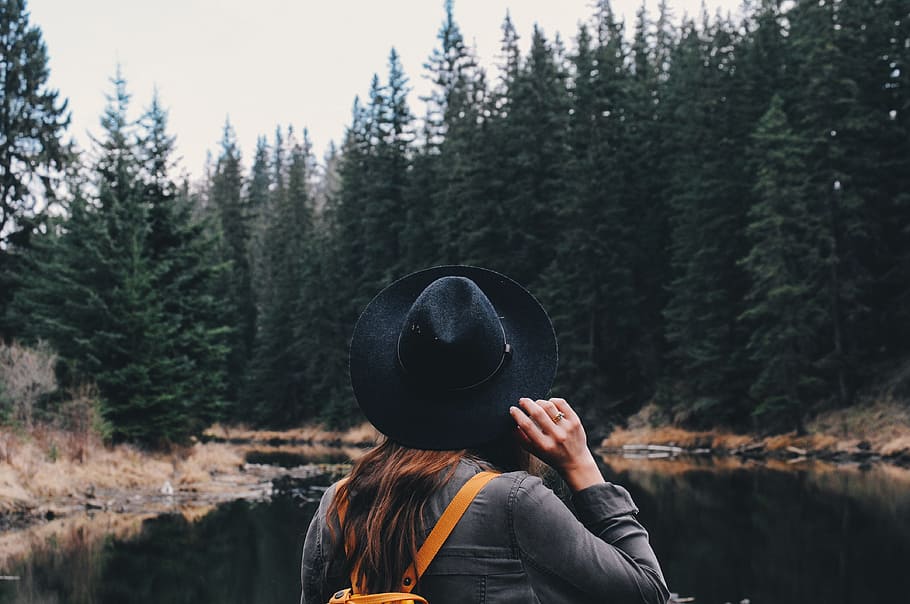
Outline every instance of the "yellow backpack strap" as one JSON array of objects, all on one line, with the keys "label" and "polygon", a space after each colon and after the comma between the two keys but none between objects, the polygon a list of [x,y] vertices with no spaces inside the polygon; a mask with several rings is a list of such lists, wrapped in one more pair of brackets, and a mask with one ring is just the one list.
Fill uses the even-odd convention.
[{"label": "yellow backpack strap", "polygon": [[327,604],[388,604],[392,603],[409,604],[428,604],[427,600],[420,596],[409,593],[390,592],[370,595],[359,594],[353,594],[351,588],[336,592]]},{"label": "yellow backpack strap", "polygon": [[424,572],[430,564],[460,519],[466,511],[476,496],[490,480],[496,477],[498,473],[485,471],[477,474],[465,483],[444,511],[431,532],[418,551],[415,559],[402,577],[401,592],[410,593]]},{"label": "yellow backpack strap", "polygon": [[[356,593],[358,586],[359,567],[354,568],[351,575],[352,588],[338,592],[330,602],[348,602],[360,604],[380,604],[386,602],[427,602],[423,598],[410,594],[417,582],[434,558],[456,525],[476,496],[488,482],[497,476],[496,472],[483,471],[475,475],[464,484],[442,514],[433,529],[419,549],[415,560],[408,568],[402,578],[401,592],[380,594],[381,600],[365,600],[371,596]],[[347,507],[347,498],[338,502],[339,522],[342,528]],[[350,552],[353,548],[346,541],[345,546],[346,552]],[[338,483],[339,488],[347,478]],[[394,596],[398,598],[390,600],[388,596]]]}]

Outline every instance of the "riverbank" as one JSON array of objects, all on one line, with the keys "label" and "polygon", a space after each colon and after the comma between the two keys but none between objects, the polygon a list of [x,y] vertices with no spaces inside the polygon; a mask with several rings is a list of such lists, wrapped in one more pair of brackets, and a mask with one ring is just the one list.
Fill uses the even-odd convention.
[{"label": "riverbank", "polygon": [[[283,431],[271,431],[216,425],[207,430],[196,444],[163,452],[146,451],[130,445],[105,446],[98,442],[73,442],[72,435],[60,430],[37,429],[28,433],[0,430],[0,529],[22,526],[41,518],[56,518],[81,510],[145,513],[180,507],[207,506],[234,499],[265,499],[271,496],[271,480],[292,470],[298,474],[319,471],[320,464],[346,463],[359,457],[378,436],[374,428],[364,424],[345,431],[330,431],[314,425]],[[808,435],[789,434],[761,436],[718,430],[690,430],[668,424],[657,408],[650,404],[628,419],[626,427],[614,429],[600,444],[604,453],[644,459],[676,456],[682,454],[780,460],[795,463],[804,460],[869,463],[879,461],[910,467],[910,407],[890,400],[873,404],[822,413],[807,423]]]},{"label": "riverbank", "polygon": [[[332,471],[333,465],[357,459],[377,437],[375,429],[365,424],[346,431],[328,431],[313,425],[285,431],[266,431],[218,425],[210,427],[194,445],[157,453],[126,445],[107,447],[98,442],[74,442],[70,433],[41,428],[27,433],[0,430],[0,531],[5,532],[89,512],[128,515],[153,515],[176,510],[194,517],[223,502],[241,499],[253,501],[268,500],[273,494],[273,481],[283,476],[302,479]],[[792,465],[822,462],[871,464],[879,461],[910,468],[910,407],[893,402],[880,403],[820,414],[808,423],[809,434],[760,436],[716,430],[689,430],[660,421],[660,411],[649,405],[630,418],[625,427],[614,429],[601,444],[600,453],[644,460],[685,456],[711,457],[776,462]]]},{"label": "riverbank", "polygon": [[[138,574],[127,580],[173,586],[178,575],[181,591],[194,582],[208,586],[223,580],[225,569],[241,568],[256,575],[260,584],[286,584],[288,593],[298,591],[300,538],[322,493],[376,438],[368,426],[340,434],[310,427],[278,432],[214,426],[194,445],[165,452],[149,452],[126,446],[108,448],[95,443],[76,458],[63,440],[65,434],[48,432],[4,442],[11,434],[0,432],[0,461],[0,504],[17,488],[24,507],[0,517],[0,574],[24,592],[70,593],[75,588],[98,591],[111,583],[111,568],[118,578],[132,568]],[[883,423],[898,431],[895,410],[880,409],[882,420],[864,419],[880,433],[863,432],[870,444],[861,463],[827,463],[808,451],[805,457],[785,450],[794,443],[817,446],[826,442],[816,426],[810,443],[782,436],[773,441],[762,440],[763,449],[749,448],[758,438],[715,432],[673,431],[667,426],[646,426],[647,412],[632,418],[626,429],[614,431],[616,449],[598,449],[603,475],[628,487],[642,506],[649,530],[667,558],[666,573],[673,587],[702,601],[741,601],[746,594],[757,601],[764,583],[734,581],[736,568],[752,568],[758,559],[759,576],[779,576],[794,563],[781,560],[780,548],[765,548],[762,544],[796,540],[809,560],[829,560],[831,553],[805,534],[838,535],[847,526],[886,528],[869,539],[893,549],[903,547],[910,490],[910,469],[889,462],[898,458],[882,456],[886,443],[896,446]],[[708,581],[694,582],[704,558],[674,552],[723,552],[728,564]],[[260,565],[252,564],[245,551],[270,552]],[[651,449],[622,448],[652,436]],[[840,445],[846,451],[855,439],[843,439]],[[878,568],[890,558],[869,563]],[[743,505],[749,521],[741,521]],[[676,453],[658,447],[679,447]],[[807,532],[805,518],[814,519]]]},{"label": "riverbank", "polygon": [[[309,427],[280,433],[213,426],[198,443],[165,451],[147,451],[131,445],[104,446],[99,442],[80,443],[75,448],[70,434],[61,430],[39,429],[27,432],[0,429],[0,534],[76,515],[81,512],[143,516],[175,511],[197,517],[220,503],[241,499],[256,501],[271,499],[274,479],[284,476],[300,479],[336,471],[333,465],[357,458],[363,452],[362,444],[376,435],[365,427],[343,432],[331,432]],[[0,557],[6,548],[0,542]]]},{"label": "riverbank", "polygon": [[881,461],[910,468],[910,406],[893,401],[880,401],[868,405],[827,411],[819,414],[807,423],[807,435],[798,435],[794,432],[766,436],[736,433],[720,429],[694,430],[668,424],[654,405],[648,405],[628,419],[626,427],[614,429],[600,444],[605,452],[652,459],[683,455],[737,456],[742,458],[783,460],[794,464],[808,459],[840,463],[850,462],[869,463]]}]

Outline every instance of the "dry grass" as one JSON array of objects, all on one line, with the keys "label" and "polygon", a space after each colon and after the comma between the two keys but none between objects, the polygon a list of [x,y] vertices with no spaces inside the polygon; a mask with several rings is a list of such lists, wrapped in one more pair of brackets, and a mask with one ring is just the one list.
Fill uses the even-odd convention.
[{"label": "dry grass", "polygon": [[15,443],[9,448],[13,451],[8,460],[0,460],[0,512],[37,506],[40,502],[83,496],[89,491],[97,490],[158,492],[166,482],[171,483],[175,490],[192,491],[205,491],[211,488],[214,476],[221,474],[237,474],[244,461],[243,452],[234,446],[216,443],[199,444],[169,452],[147,452],[125,444],[110,448],[98,445],[84,452],[82,457],[71,458],[65,455],[51,455],[58,442],[64,442],[68,435],[62,431],[43,430],[35,434],[19,436],[6,432],[0,432],[6,440]]},{"label": "dry grass", "polygon": [[186,457],[180,456],[172,460],[174,475],[174,486],[179,488],[196,489],[209,483],[215,474],[226,474],[235,473],[243,463],[243,456],[236,448],[226,444],[212,443],[201,444],[197,443],[187,452]]},{"label": "dry grass", "polygon": [[31,498],[29,491],[23,485],[20,476],[7,464],[0,463],[0,514],[10,513],[26,508]]},{"label": "dry grass", "polygon": [[[376,433],[360,429],[345,433],[317,432],[311,428],[286,433],[244,430],[241,437],[232,431],[227,431],[231,438],[252,438],[251,442],[240,444],[209,442],[157,452],[126,445],[107,447],[95,440],[87,447],[80,448],[78,456],[69,452],[67,443],[71,433],[64,430],[38,426],[26,433],[0,427],[0,514],[21,512],[37,514],[49,509],[59,513],[68,514],[89,502],[130,513],[138,508],[145,511],[160,505],[193,507],[238,498],[258,498],[268,491],[269,479],[258,472],[247,472],[244,467],[246,456],[251,451],[297,455],[304,459],[328,459],[341,453],[354,460],[363,454],[363,449],[354,446],[330,447],[318,444],[290,444],[304,435],[320,438],[342,435],[358,441]],[[173,490],[175,498],[161,501],[166,482]],[[224,428],[214,427],[211,431],[225,433]]]},{"label": "dry grass", "polygon": [[90,485],[101,489],[149,487],[155,485],[161,486],[173,474],[173,464],[167,459],[148,455],[135,448],[124,445],[109,449],[102,446],[95,447],[85,453],[82,461],[65,457],[56,459],[50,454],[56,440],[65,438],[65,434],[53,433],[47,436],[26,441],[10,464],[33,495],[43,498],[81,495]]},{"label": "dry grass", "polygon": [[[95,492],[106,492],[158,494],[166,482],[177,492],[208,494],[220,493],[230,488],[255,487],[256,477],[246,475],[241,471],[249,451],[298,455],[305,459],[328,458],[339,453],[339,449],[319,444],[289,444],[293,442],[337,441],[357,443],[373,441],[378,433],[367,425],[342,432],[328,431],[310,426],[286,432],[262,431],[214,426],[209,431],[214,437],[250,439],[249,444],[201,443],[164,452],[149,452],[129,445],[105,446],[97,438],[88,443],[80,440],[78,450],[71,448],[72,432],[39,425],[25,433],[0,427],[0,514],[34,508],[44,503],[75,498],[80,501]],[[363,449],[350,445],[341,447],[340,452],[355,460],[363,453]]]},{"label": "dry grass", "polygon": [[317,424],[309,425],[284,431],[254,430],[242,425],[228,426],[216,424],[204,432],[206,436],[222,439],[234,439],[266,442],[270,441],[309,442],[316,443],[339,442],[344,444],[355,445],[376,442],[379,436],[378,431],[371,425],[366,422],[345,430],[329,430]]},{"label": "dry grass", "polygon": [[[615,454],[603,453],[600,458],[614,472],[623,472],[658,473],[665,476],[676,476],[698,471],[725,472],[753,469],[758,467],[779,472],[808,471],[813,474],[832,473],[847,471],[856,471],[856,465],[840,465],[820,460],[804,459],[795,464],[792,460],[772,458],[754,459],[737,456],[683,456],[654,459],[630,458]],[[905,481],[910,482],[910,470],[886,464],[882,467],[894,468],[896,472],[894,476],[902,477]]]},{"label": "dry grass", "polygon": [[881,453],[886,456],[897,456],[895,455],[910,453],[910,435],[905,435],[894,438],[890,440],[881,447]]},{"label": "dry grass", "polygon": [[833,410],[820,414],[809,423],[808,427],[811,432],[828,435],[837,439],[846,447],[854,447],[863,441],[867,442],[872,450],[885,455],[893,455],[910,452],[910,405],[899,402],[890,397],[843,409]]},{"label": "dry grass", "polygon": [[788,433],[766,437],[760,441],[768,451],[784,451],[789,447],[793,447],[801,449],[817,451],[822,450],[836,450],[839,439],[829,434],[815,433],[799,436],[794,432],[788,432]]},{"label": "dry grass", "polygon": [[792,447],[808,451],[855,452],[867,444],[870,451],[886,456],[910,453],[910,407],[889,398],[848,408],[822,412],[807,424],[809,435],[799,436],[794,432],[764,437],[740,434],[722,430],[694,431],[665,424],[653,405],[647,405],[637,414],[629,418],[628,428],[615,429],[601,445],[609,449],[617,449],[625,445],[644,445],[648,444],[677,446],[686,449],[704,448],[729,451],[752,445],[759,445],[768,452],[782,452]]},{"label": "dry grass", "polygon": [[688,449],[706,448],[731,450],[748,444],[754,441],[753,437],[718,430],[702,431],[693,431],[671,426],[648,427],[642,426],[628,429],[616,429],[603,441],[602,446],[608,448],[619,448],[625,445],[642,444],[656,444],[681,447]]}]

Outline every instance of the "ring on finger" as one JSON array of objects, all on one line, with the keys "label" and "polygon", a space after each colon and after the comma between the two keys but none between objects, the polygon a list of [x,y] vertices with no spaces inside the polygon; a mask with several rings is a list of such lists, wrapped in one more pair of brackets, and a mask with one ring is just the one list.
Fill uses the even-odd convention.
[{"label": "ring on finger", "polygon": [[551,417],[552,421],[557,424],[563,420],[566,416],[565,415],[562,411],[558,411],[556,415]]}]

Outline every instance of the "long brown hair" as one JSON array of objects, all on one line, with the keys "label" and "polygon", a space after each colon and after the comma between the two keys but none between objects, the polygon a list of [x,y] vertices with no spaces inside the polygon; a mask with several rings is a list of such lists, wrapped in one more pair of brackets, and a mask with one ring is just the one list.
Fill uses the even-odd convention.
[{"label": "long brown hair", "polygon": [[[389,440],[384,441],[360,458],[353,468],[349,480],[339,485],[328,511],[329,527],[337,522],[340,503],[346,500],[347,504],[341,535],[331,529],[336,554],[346,560],[345,574],[349,575],[354,568],[358,568],[359,584],[355,587],[368,593],[398,591],[403,574],[414,559],[424,530],[423,513],[428,497],[451,479],[459,461],[469,453],[465,450],[447,451],[433,451],[408,448]],[[345,542],[350,549],[345,553]]]}]

